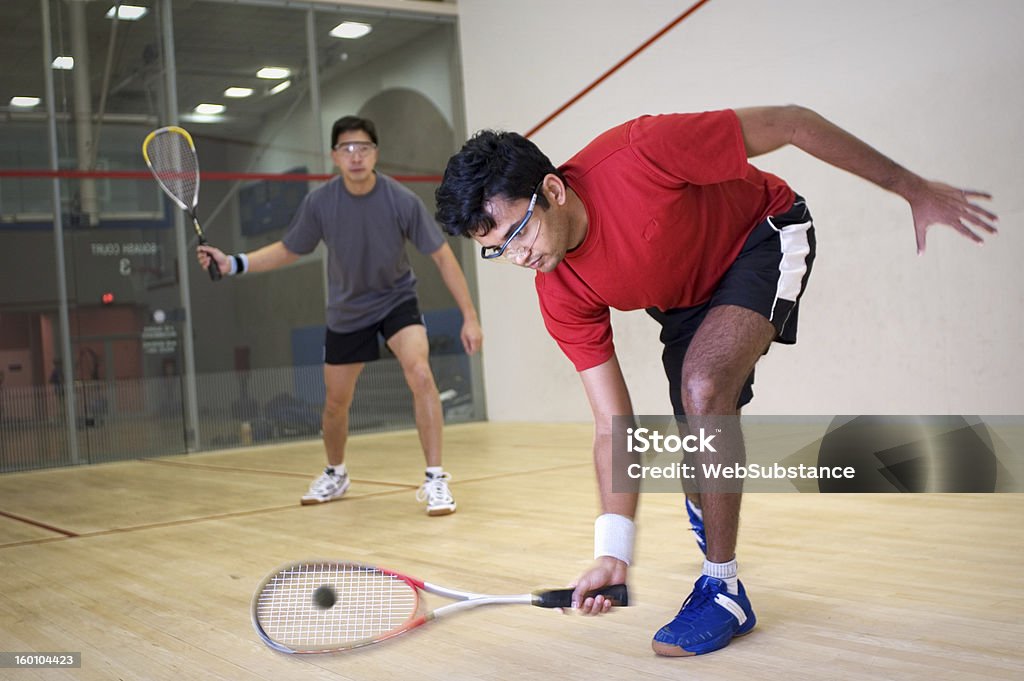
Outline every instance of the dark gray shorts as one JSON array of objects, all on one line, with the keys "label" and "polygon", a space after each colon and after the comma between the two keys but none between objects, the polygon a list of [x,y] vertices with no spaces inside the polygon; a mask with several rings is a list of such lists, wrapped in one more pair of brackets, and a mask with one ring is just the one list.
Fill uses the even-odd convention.
[{"label": "dark gray shorts", "polygon": [[380,336],[385,341],[405,327],[416,324],[424,325],[423,317],[418,307],[418,302],[415,297],[398,304],[381,321],[357,331],[346,333],[337,333],[327,327],[324,348],[324,363],[332,365],[362,363],[380,359]]}]

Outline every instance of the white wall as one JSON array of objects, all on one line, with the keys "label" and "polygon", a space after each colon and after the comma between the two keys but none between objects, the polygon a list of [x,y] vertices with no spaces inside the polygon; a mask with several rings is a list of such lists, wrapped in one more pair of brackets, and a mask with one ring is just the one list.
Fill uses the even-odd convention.
[{"label": "white wall", "polygon": [[263,153],[260,167],[278,173],[297,165],[307,165],[312,173],[333,171],[328,149],[331,124],[343,115],[355,115],[366,102],[382,91],[393,88],[406,88],[418,91],[434,104],[449,123],[453,122],[451,49],[449,28],[442,26],[426,33],[401,49],[363,65],[357,70],[331,80],[328,74],[320,74],[326,81],[321,87],[320,123],[318,132],[321,144],[313,156],[298,150],[308,149],[316,136],[312,130],[308,106],[303,105],[283,124],[281,119],[285,111],[268,119],[261,142],[271,147]]},{"label": "white wall", "polygon": [[[713,0],[533,137],[557,165],[606,128],[640,114],[794,102],[811,107],[922,175],[994,193],[1002,233],[980,249],[945,229],[931,231],[927,255],[916,256],[909,209],[901,199],[792,150],[784,150],[755,160],[756,165],[786,178],[808,200],[818,227],[818,258],[800,315],[800,343],[794,347],[776,346],[758,366],[757,395],[747,413],[778,414],[904,413],[1024,414],[1024,285],[1021,172],[1024,144],[1020,113],[1024,108],[1024,4],[1016,0],[777,0]],[[468,129],[503,128],[525,132],[687,8],[691,2],[599,0],[459,0]],[[588,420],[589,412],[573,368],[547,336],[540,319],[529,272],[484,263],[479,268],[488,408],[491,420]],[[642,312],[614,314],[616,343],[638,414],[669,411],[655,324]]]}]

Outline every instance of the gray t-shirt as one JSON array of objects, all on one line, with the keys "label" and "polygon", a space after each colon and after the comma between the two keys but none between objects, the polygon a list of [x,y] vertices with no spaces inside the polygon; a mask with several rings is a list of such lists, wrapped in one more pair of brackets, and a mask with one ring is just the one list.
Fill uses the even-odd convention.
[{"label": "gray t-shirt", "polygon": [[340,175],[305,196],[282,242],[288,250],[297,254],[311,253],[322,239],[328,248],[328,276],[327,325],[333,332],[346,333],[358,330],[379,322],[398,304],[415,296],[415,278],[405,251],[405,240],[411,241],[422,254],[433,253],[444,244],[444,238],[422,202],[414,193],[388,176],[378,173],[375,186],[367,195],[356,196],[348,192]]}]

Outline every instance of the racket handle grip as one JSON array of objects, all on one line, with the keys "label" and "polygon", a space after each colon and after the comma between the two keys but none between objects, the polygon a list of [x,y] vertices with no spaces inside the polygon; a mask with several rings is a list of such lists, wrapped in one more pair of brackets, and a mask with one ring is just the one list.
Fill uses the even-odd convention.
[{"label": "racket handle grip", "polygon": [[[223,276],[217,263],[211,256],[208,265],[207,270],[212,281],[219,281]],[[198,240],[199,245],[207,245],[208,243],[204,237],[200,236]]]},{"label": "racket handle grip", "polygon": [[[546,608],[568,608],[572,606],[572,596],[574,589],[569,588],[565,589],[558,589],[538,591],[533,593],[533,605]],[[587,593],[585,597],[593,597],[601,595],[610,600],[614,606],[629,606],[628,591],[626,584],[612,585]]]}]

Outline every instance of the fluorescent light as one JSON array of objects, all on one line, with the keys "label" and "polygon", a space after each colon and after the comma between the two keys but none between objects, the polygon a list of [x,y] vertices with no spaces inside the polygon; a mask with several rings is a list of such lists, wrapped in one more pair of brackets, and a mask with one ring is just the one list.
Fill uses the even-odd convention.
[{"label": "fluorescent light", "polygon": [[372,31],[372,26],[368,24],[357,22],[345,21],[335,27],[329,34],[334,37],[348,39],[357,39],[363,37]]},{"label": "fluorescent light", "polygon": [[117,12],[117,19],[122,20],[133,21],[138,20],[148,13],[148,8],[139,6],[129,5],[111,6],[106,14],[106,18],[114,18],[115,8]]},{"label": "fluorescent light", "polygon": [[282,67],[263,67],[256,73],[257,77],[265,79],[281,79],[289,77],[291,73],[290,69]]},{"label": "fluorescent light", "polygon": [[194,112],[198,114],[207,115],[216,115],[224,112],[226,108],[224,105],[207,103],[201,103],[195,107]]},{"label": "fluorescent light", "polygon": [[287,89],[291,86],[291,80],[286,80],[271,88],[268,92],[271,96],[282,92]]},{"label": "fluorescent light", "polygon": [[180,118],[181,122],[196,123],[220,123],[224,122],[225,118],[219,115],[214,115],[194,113],[183,113]]},{"label": "fluorescent light", "polygon": [[232,98],[243,98],[251,96],[254,91],[252,88],[244,87],[228,87],[224,92],[224,96]]},{"label": "fluorescent light", "polygon": [[74,67],[74,58],[70,56],[57,56],[52,63],[52,68],[62,70],[72,70]]},{"label": "fluorescent light", "polygon": [[37,106],[41,101],[40,97],[26,96],[13,96],[10,101],[11,106],[23,108],[29,108]]}]

